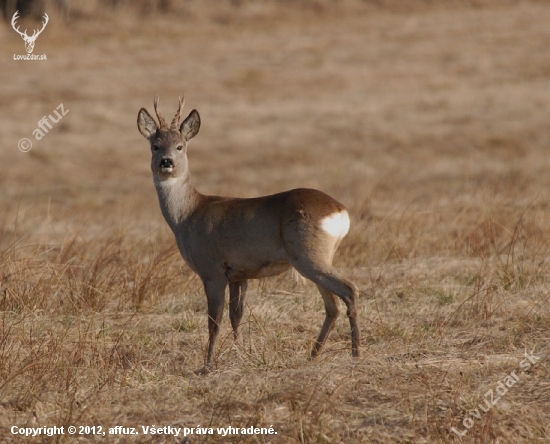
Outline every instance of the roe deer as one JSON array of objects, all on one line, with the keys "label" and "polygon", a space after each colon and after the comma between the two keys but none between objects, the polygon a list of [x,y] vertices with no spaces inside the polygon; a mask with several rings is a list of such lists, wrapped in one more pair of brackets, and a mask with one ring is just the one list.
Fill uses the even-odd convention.
[{"label": "roe deer", "polygon": [[206,372],[212,367],[212,357],[224,310],[226,286],[229,286],[229,301],[230,319],[235,338],[238,339],[248,279],[256,279],[276,275],[293,267],[302,275],[316,284],[323,298],[326,311],[326,318],[311,353],[312,359],[319,353],[335,323],[338,313],[336,295],[346,304],[351,330],[352,356],[359,356],[360,336],[356,312],[357,289],[354,285],[338,276],[332,266],[333,256],[340,242],[349,230],[350,220],[345,207],[324,193],[314,189],[295,189],[268,196],[252,198],[236,198],[202,195],[191,184],[187,153],[188,142],[198,133],[201,124],[199,113],[194,109],[180,125],[180,115],[185,99],[180,98],[178,109],[169,127],[158,109],[158,95],[153,102],[159,125],[144,107],[138,113],[137,123],[139,131],[150,143],[152,154],[151,167],[162,213],[175,236],[180,253],[187,264],[201,278],[207,298],[209,339],[205,365]]}]

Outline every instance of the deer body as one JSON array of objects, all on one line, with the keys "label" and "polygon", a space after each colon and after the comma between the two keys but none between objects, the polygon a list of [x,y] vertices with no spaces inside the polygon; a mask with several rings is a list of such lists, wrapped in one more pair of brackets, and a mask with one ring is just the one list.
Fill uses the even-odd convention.
[{"label": "deer body", "polygon": [[254,198],[233,198],[201,195],[191,184],[186,152],[188,142],[200,129],[200,117],[195,109],[177,129],[182,102],[169,129],[158,112],[156,98],[155,105],[160,128],[145,109],[141,109],[138,118],[138,129],[150,141],[153,153],[151,167],[162,213],[175,236],[179,250],[184,260],[202,280],[207,298],[209,319],[209,342],[205,368],[210,368],[214,346],[218,335],[225,302],[225,292],[228,285],[230,296],[230,317],[235,337],[238,338],[248,280],[276,275],[293,267],[302,275],[317,284],[325,303],[326,319],[312,352],[312,357],[317,355],[334,325],[338,312],[336,296],[346,303],[351,330],[353,356],[359,356],[359,330],[357,325],[355,304],[357,293],[355,286],[337,275],[331,265],[334,254],[340,242],[349,230],[349,217],[343,205],[321,191],[310,189],[295,189],[272,195]]}]

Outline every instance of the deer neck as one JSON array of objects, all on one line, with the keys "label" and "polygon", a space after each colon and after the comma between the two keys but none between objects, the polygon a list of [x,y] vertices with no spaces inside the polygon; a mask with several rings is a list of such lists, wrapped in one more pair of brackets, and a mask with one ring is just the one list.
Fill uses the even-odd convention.
[{"label": "deer neck", "polygon": [[157,192],[162,213],[173,232],[178,226],[185,222],[198,206],[202,196],[191,184],[188,175],[187,176],[171,178],[162,180],[155,175],[154,182]]}]

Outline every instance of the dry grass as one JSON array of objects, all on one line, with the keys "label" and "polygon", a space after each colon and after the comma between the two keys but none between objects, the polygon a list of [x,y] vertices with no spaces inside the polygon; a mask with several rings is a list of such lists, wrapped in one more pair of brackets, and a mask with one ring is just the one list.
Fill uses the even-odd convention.
[{"label": "dry grass", "polygon": [[[11,434],[9,427],[68,425],[219,427],[275,427],[277,436],[190,436],[188,440],[148,436],[78,436],[78,442],[302,442],[443,443],[460,441],[451,428],[464,429],[462,421],[509,372],[517,370],[526,350],[541,358],[461,440],[473,443],[540,443],[550,440],[549,342],[550,254],[550,125],[550,5],[546,2],[422,2],[416,9],[397,1],[348,2],[227,2],[217,8],[198,2],[174,3],[173,14],[146,16],[125,7],[109,14],[92,6],[73,15],[73,21],[52,20],[35,45],[35,54],[47,53],[48,62],[10,62],[12,53],[24,53],[22,40],[7,26],[0,28],[4,61],[0,75],[0,142],[2,146],[0,213],[0,441],[27,442]],[[180,92],[186,92],[188,110],[198,107],[204,123],[189,151],[194,183],[204,193],[255,196],[298,186],[319,187],[345,204],[352,214],[352,229],[339,250],[335,265],[360,287],[359,316],[363,334],[362,359],[351,360],[348,322],[343,315],[318,361],[308,363],[307,356],[324,318],[322,301],[312,284],[297,288],[289,276],[252,283],[245,313],[243,345],[233,345],[229,322],[224,323],[214,372],[204,377],[193,374],[203,363],[206,340],[206,302],[199,282],[182,261],[160,212],[150,175],[148,146],[137,131],[135,120],[140,106],[151,108],[153,95],[159,92],[166,115],[174,112]],[[62,103],[69,112],[40,142],[31,138],[35,123]],[[16,142],[26,136],[34,145],[29,153],[19,152]],[[33,442],[57,442],[44,436]]]}]

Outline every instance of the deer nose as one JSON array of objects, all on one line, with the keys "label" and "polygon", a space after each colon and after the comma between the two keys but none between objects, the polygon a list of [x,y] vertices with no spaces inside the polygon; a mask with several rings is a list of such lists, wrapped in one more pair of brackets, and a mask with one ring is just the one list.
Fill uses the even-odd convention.
[{"label": "deer nose", "polygon": [[174,167],[174,162],[172,158],[168,157],[163,157],[165,158],[162,158],[160,163],[160,167],[165,168]]}]

